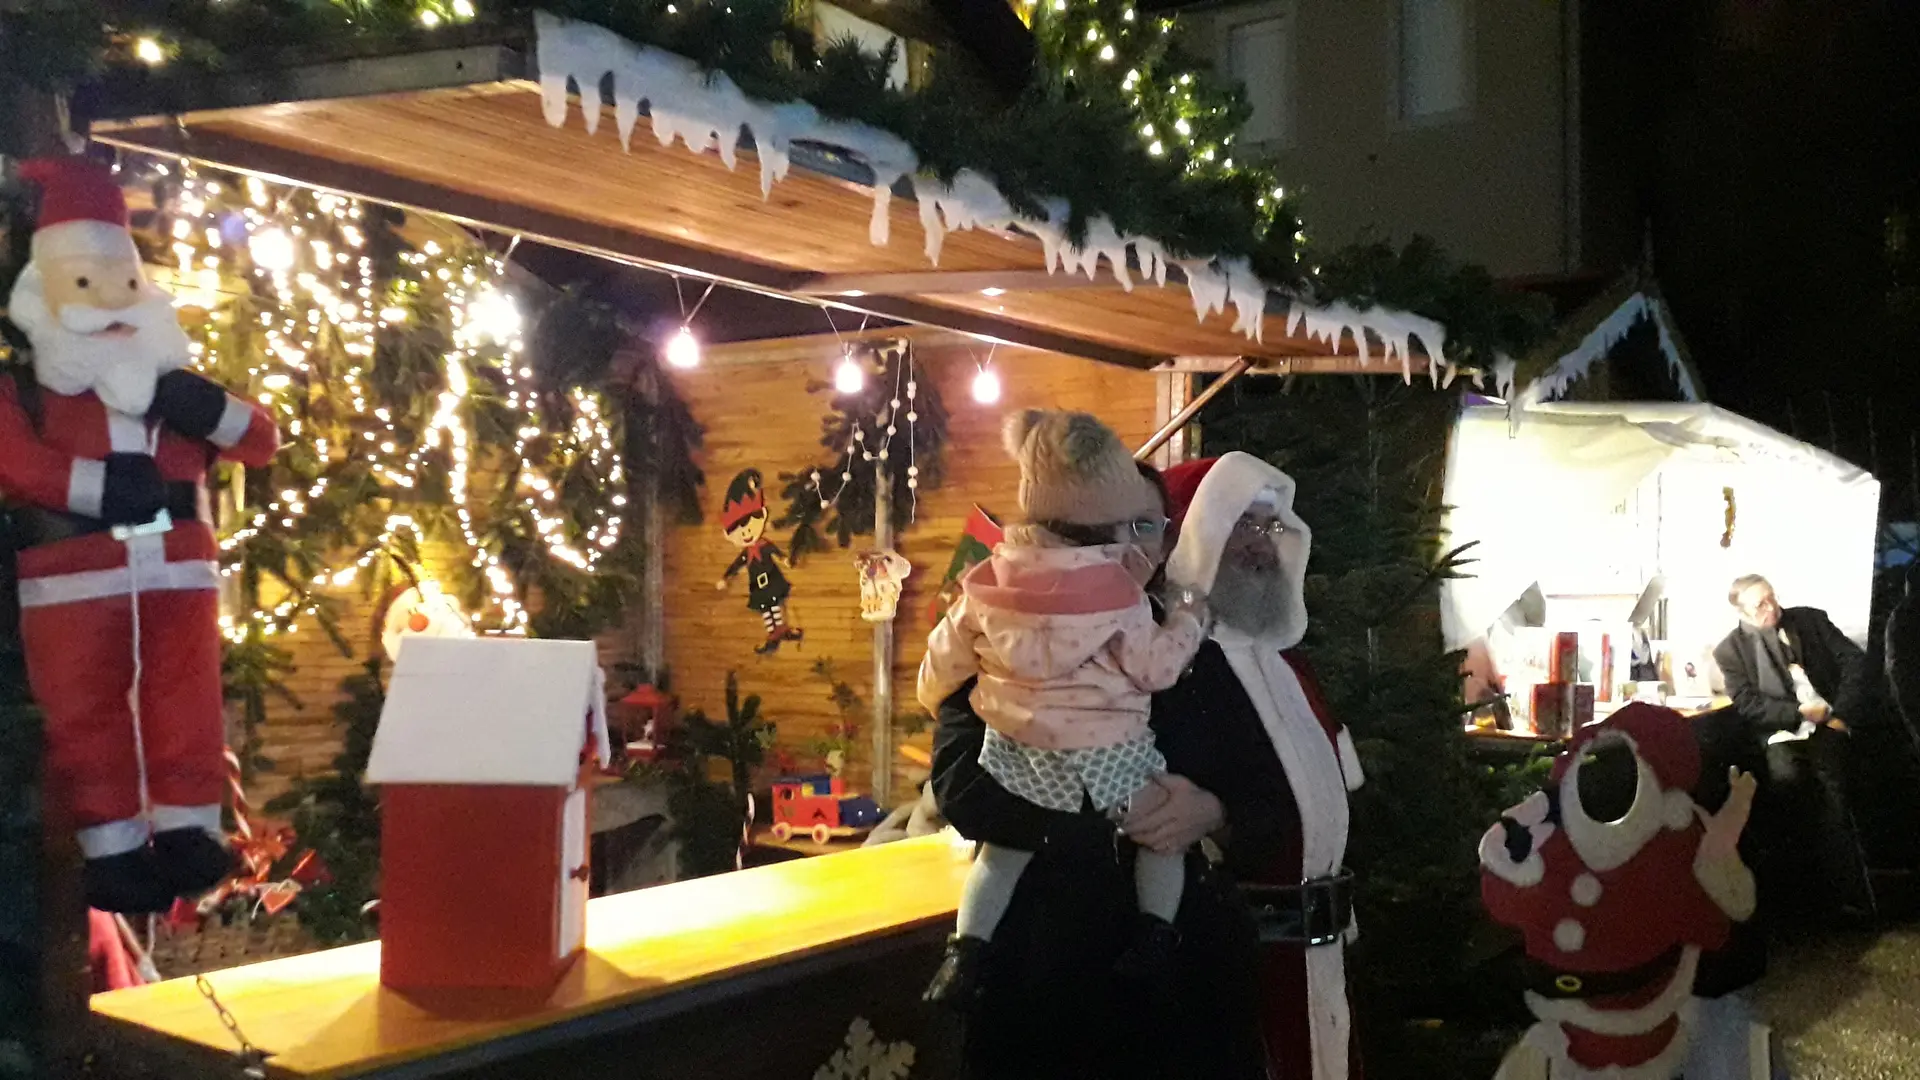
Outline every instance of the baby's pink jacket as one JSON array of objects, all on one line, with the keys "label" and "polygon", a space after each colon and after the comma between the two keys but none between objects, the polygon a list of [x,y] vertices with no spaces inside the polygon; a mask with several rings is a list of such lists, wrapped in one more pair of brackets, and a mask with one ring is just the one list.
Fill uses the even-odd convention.
[{"label": "baby's pink jacket", "polygon": [[918,677],[917,698],[930,713],[970,678],[979,677],[970,701],[991,729],[1030,747],[1065,750],[1117,745],[1147,732],[1150,693],[1171,686],[1190,663],[1202,640],[1203,630],[1191,614],[1176,611],[1158,626],[1143,589],[1117,560],[1115,547],[1047,547],[1004,544],[962,578],[962,594],[932,633]]}]

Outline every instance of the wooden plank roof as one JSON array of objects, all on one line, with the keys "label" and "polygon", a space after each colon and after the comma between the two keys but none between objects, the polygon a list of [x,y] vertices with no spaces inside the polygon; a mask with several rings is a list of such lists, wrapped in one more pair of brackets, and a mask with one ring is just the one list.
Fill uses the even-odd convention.
[{"label": "wooden plank roof", "polygon": [[869,242],[873,176],[863,165],[823,148],[795,145],[792,171],[763,198],[750,144],[733,172],[714,155],[661,146],[641,128],[623,152],[609,108],[591,136],[576,122],[557,129],[545,121],[529,49],[507,42],[282,70],[272,81],[234,77],[172,96],[149,89],[93,102],[95,138],[123,148],[188,157],[218,166],[430,212],[631,263],[768,293],[804,295],[856,311],[1139,368],[1183,357],[1249,357],[1276,361],[1336,354],[1325,342],[1286,336],[1284,311],[1267,319],[1264,344],[1232,331],[1230,314],[1200,319],[1176,268],[1165,287],[1146,282],[1127,292],[1104,270],[1097,281],[1046,272],[1041,244],[1025,234],[971,230],[947,234],[937,270],[929,262],[910,185],[896,185],[887,245]]}]

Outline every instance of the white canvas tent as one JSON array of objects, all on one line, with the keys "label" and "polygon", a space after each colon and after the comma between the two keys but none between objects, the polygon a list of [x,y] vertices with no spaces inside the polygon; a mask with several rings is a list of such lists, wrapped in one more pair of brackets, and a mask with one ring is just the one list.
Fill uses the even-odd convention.
[{"label": "white canvas tent", "polygon": [[1880,483],[1871,474],[1833,455],[1707,403],[1605,403],[1540,404],[1513,413],[1498,405],[1465,408],[1450,438],[1444,494],[1451,545],[1477,541],[1468,577],[1442,586],[1443,631],[1448,649],[1470,645],[1536,582],[1552,608],[1556,598],[1601,598],[1624,613],[1655,575],[1664,577],[1669,640],[1696,656],[1736,625],[1726,598],[1729,583],[1740,574],[1761,573],[1772,579],[1784,604],[1823,607],[1843,632],[1864,644],[1868,625]]}]

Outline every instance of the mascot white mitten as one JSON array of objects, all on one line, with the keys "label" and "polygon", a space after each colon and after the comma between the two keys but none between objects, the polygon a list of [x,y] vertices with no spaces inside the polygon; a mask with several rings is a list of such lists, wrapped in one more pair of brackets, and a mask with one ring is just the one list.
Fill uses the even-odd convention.
[{"label": "mascot white mitten", "polygon": [[[1554,763],[1550,787],[1510,810],[1480,843],[1483,900],[1491,917],[1524,933],[1528,972],[1526,1002],[1539,1022],[1507,1059],[1495,1080],[1672,1080],[1686,1067],[1696,1009],[1692,988],[1700,954],[1726,945],[1732,922],[1749,919],[1755,908],[1755,883],[1735,847],[1751,808],[1753,778],[1735,773],[1726,805],[1709,817],[1690,796],[1701,774],[1701,753],[1687,720],[1672,710],[1637,702],[1578,732],[1571,748]],[[1609,798],[1604,783],[1582,786],[1582,771],[1620,766]],[[1596,755],[1617,748],[1611,762]]]},{"label": "mascot white mitten", "polygon": [[123,197],[107,170],[78,158],[28,162],[20,172],[43,189],[31,260],[14,286],[7,313],[33,345],[33,366],[0,376],[0,492],[14,505],[22,637],[31,688],[43,712],[49,778],[66,796],[79,829],[88,902],[97,909],[130,913],[159,911],[224,879],[232,861],[222,839],[220,809],[226,783],[215,541],[204,483],[216,458],[263,467],[278,447],[278,432],[267,413],[187,369],[190,352],[168,296],[144,277]]}]

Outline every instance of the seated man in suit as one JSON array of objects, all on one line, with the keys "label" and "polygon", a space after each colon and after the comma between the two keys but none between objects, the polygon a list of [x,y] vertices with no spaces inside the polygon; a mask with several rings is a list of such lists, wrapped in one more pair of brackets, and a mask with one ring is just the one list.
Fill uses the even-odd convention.
[{"label": "seated man in suit", "polygon": [[1848,723],[1864,711],[1869,687],[1865,654],[1819,608],[1782,608],[1769,582],[1760,575],[1746,575],[1734,581],[1728,598],[1740,615],[1740,624],[1713,652],[1735,710],[1765,745],[1769,791],[1761,799],[1781,806],[1781,822],[1802,835],[1776,837],[1781,852],[1815,853],[1819,859],[1818,884],[1831,904],[1863,914],[1871,909],[1865,871],[1845,792]]}]

